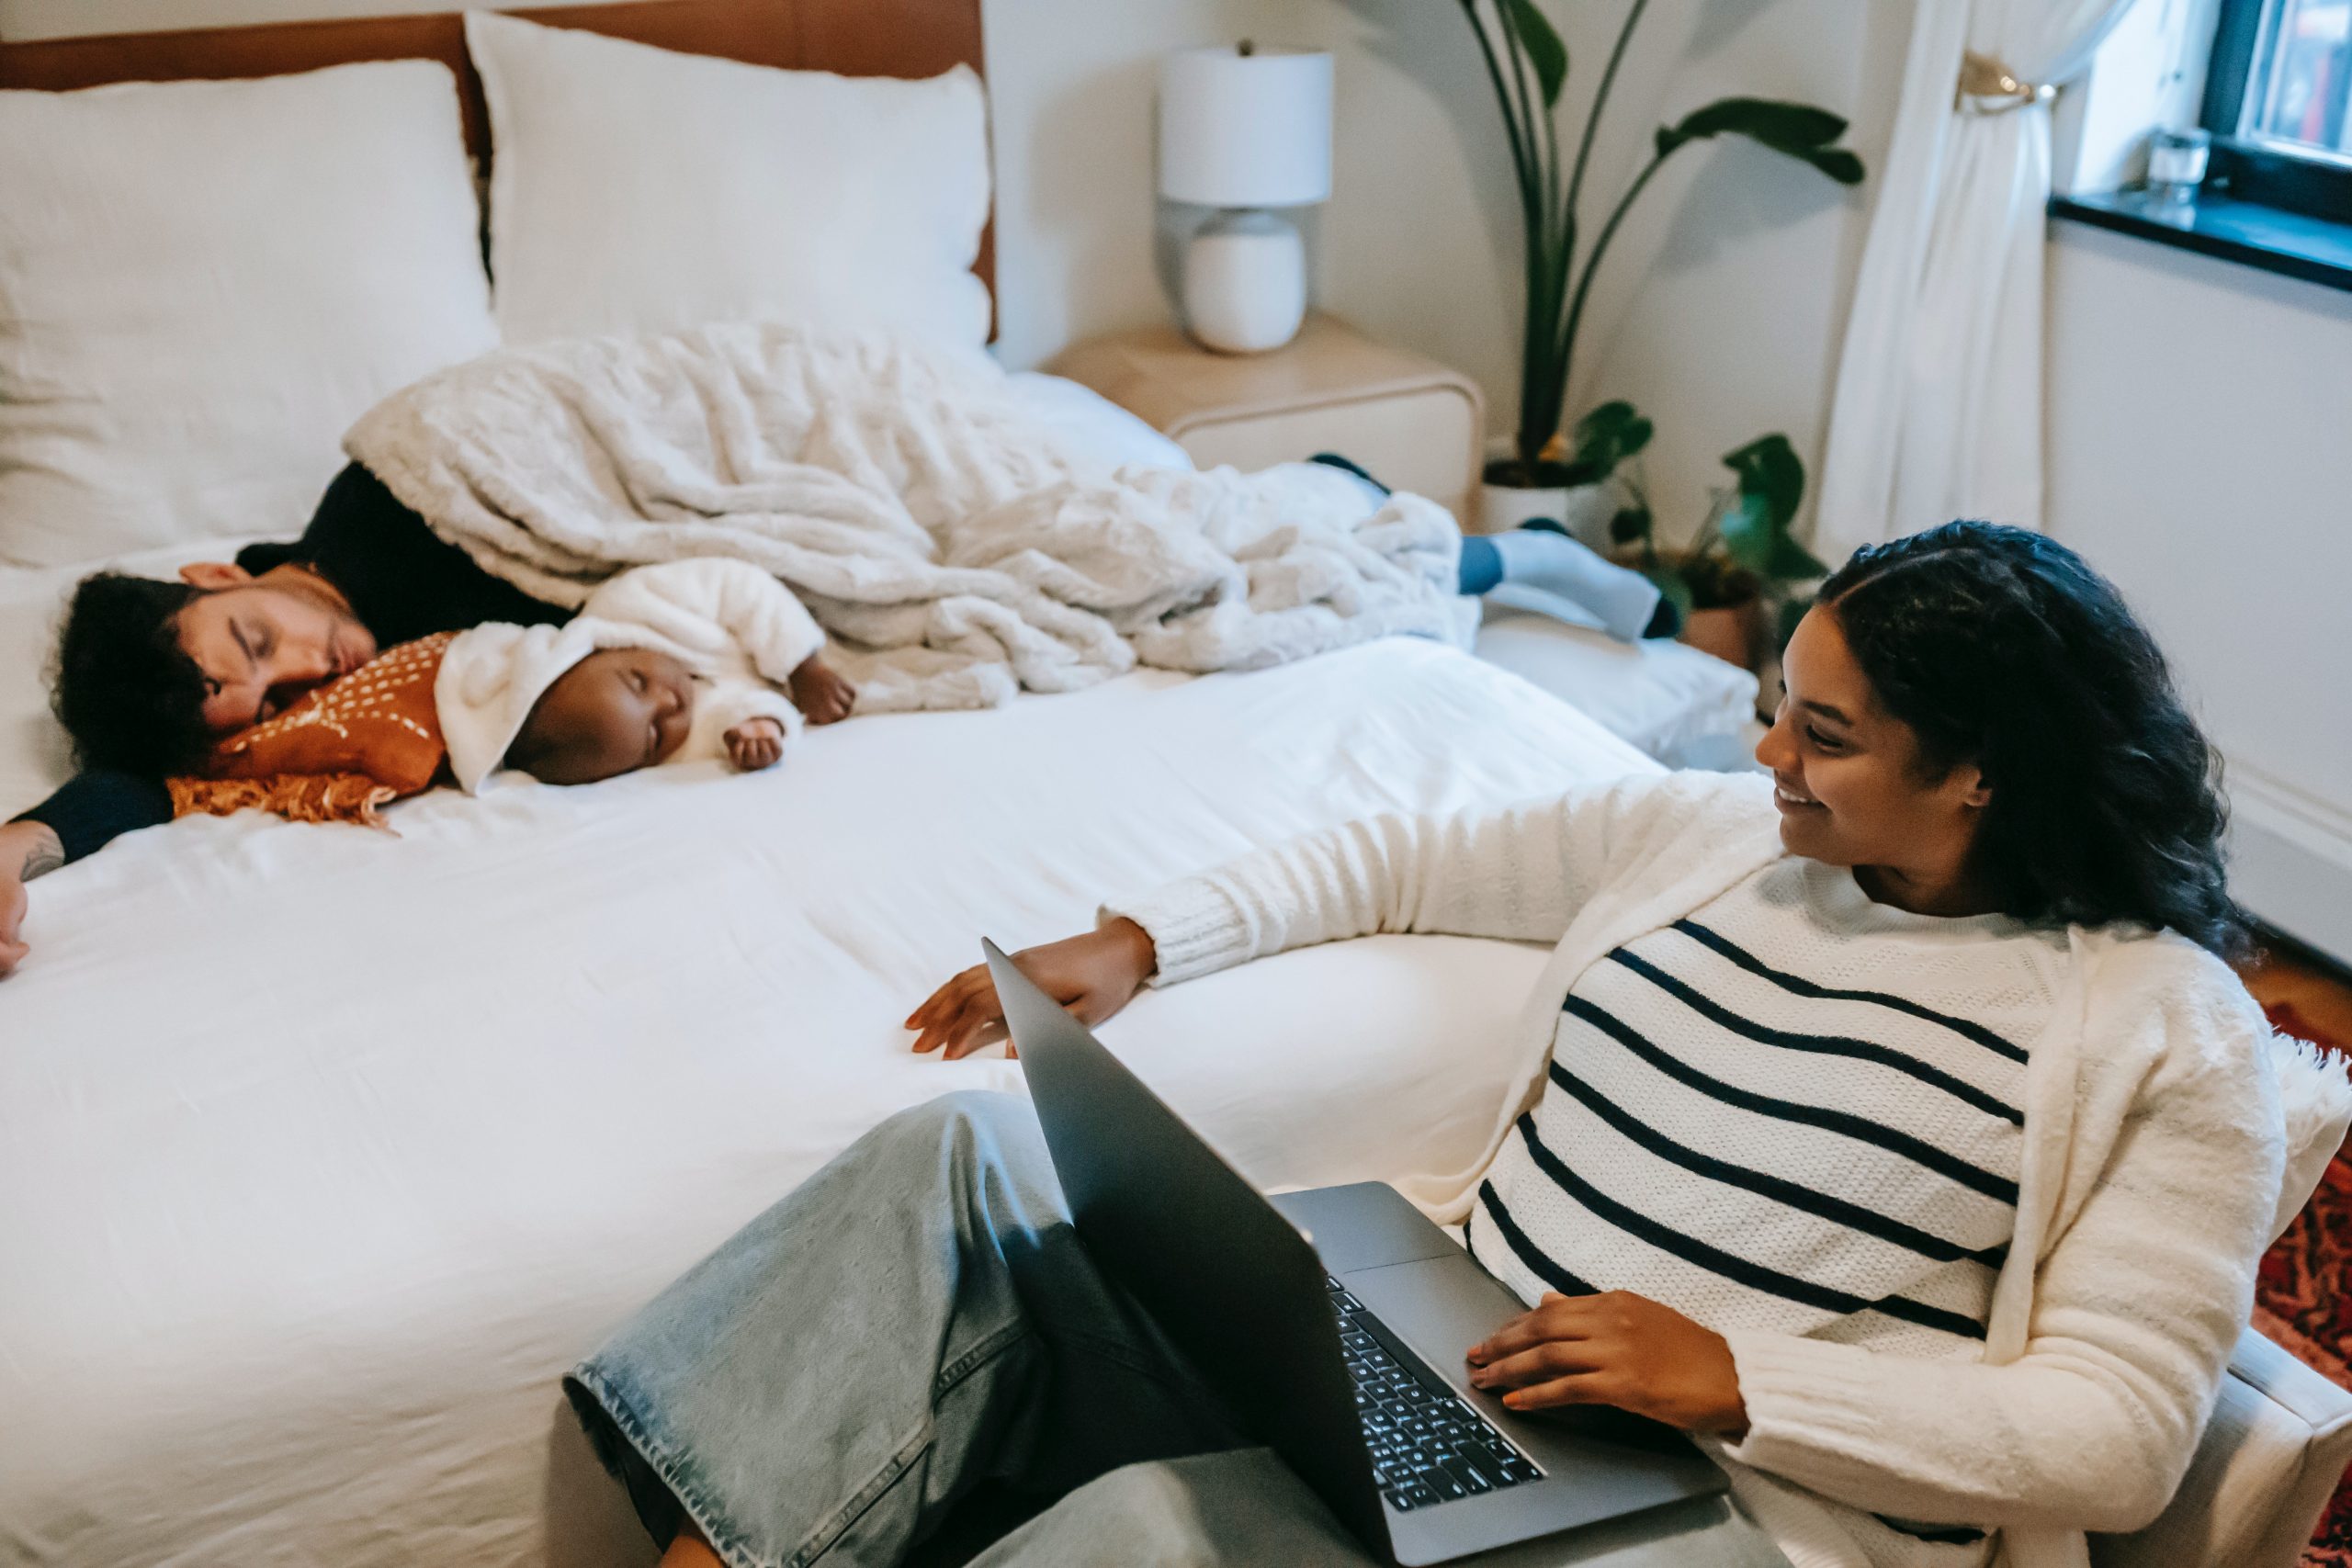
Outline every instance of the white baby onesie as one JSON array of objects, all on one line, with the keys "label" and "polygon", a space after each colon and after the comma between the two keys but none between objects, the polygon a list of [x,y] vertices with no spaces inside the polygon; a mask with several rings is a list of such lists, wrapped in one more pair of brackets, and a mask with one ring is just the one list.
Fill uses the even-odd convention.
[{"label": "white baby onesie", "polygon": [[695,676],[698,694],[689,736],[668,762],[704,761],[726,757],[725,732],[754,717],[774,717],[785,727],[787,740],[800,732],[803,718],[782,690],[790,674],[823,646],[823,634],[799,599],[773,576],[741,560],[707,557],[636,568],[603,582],[582,604],[580,619],[646,636],[608,640],[601,629],[594,634],[599,647],[629,645],[653,647],[678,658]]}]

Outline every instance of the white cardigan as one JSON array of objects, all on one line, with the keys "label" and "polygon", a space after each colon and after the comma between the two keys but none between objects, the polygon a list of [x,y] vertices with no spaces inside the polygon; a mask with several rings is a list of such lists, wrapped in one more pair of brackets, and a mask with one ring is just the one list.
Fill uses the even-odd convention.
[{"label": "white cardigan", "polygon": [[[1862,1509],[1914,1520],[1997,1528],[2009,1568],[2084,1568],[2086,1531],[2131,1531],[2158,1516],[2188,1466],[2250,1305],[2258,1257],[2301,1205],[2352,1119],[2352,1083],[2301,1043],[2276,1036],[2228,967],[2175,934],[2075,929],[2070,984],[2028,1066],[2024,1150],[2015,1242],[1997,1282],[1981,1363],[1919,1362],[1811,1338],[1744,1331],[1728,1336],[1751,1426],[1739,1444],[1716,1447],[1737,1482],[1749,1468]],[[1769,780],[1756,774],[1678,773],[1632,777],[1497,811],[1357,822],[1264,851],[1105,912],[1134,918],[1154,939],[1161,986],[1288,948],[1379,931],[1448,933],[1557,944],[1521,1019],[1521,1068],[1475,1167],[1399,1184],[1434,1219],[1458,1221],[1509,1127],[1540,1090],[1563,999],[1580,973],[1611,949],[1689,914],[1783,853]],[[1752,1473],[1739,1492],[1803,1566],[1810,1504]]]}]

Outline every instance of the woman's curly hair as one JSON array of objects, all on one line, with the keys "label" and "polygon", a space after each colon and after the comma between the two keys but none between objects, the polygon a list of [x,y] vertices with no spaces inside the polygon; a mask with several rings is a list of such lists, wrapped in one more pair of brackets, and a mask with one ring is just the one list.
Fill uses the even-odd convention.
[{"label": "woman's curly hair", "polygon": [[1963,520],[1858,551],[1822,586],[1817,601],[1835,619],[1881,704],[1918,736],[1922,768],[1937,777],[1963,761],[1979,767],[1991,792],[1972,854],[2005,911],[2024,919],[2097,926],[2120,921],[2171,930],[2227,958],[2244,950],[2246,920],[2226,890],[2220,758],[2183,705],[2163,655],[2114,587],[2071,550],[2033,531]]}]

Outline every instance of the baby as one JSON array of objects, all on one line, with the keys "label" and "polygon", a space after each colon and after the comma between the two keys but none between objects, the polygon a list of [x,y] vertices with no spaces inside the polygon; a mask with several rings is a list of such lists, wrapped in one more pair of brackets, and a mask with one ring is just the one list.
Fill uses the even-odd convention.
[{"label": "baby", "polygon": [[804,721],[823,725],[848,716],[855,690],[820,659],[823,634],[796,597],[772,576],[741,561],[708,558],[650,566],[622,573],[596,588],[573,620],[559,627],[485,624],[454,638],[435,683],[435,704],[458,783],[471,793],[503,764],[550,784],[586,784],[666,761],[725,758],[746,772],[772,766]]}]

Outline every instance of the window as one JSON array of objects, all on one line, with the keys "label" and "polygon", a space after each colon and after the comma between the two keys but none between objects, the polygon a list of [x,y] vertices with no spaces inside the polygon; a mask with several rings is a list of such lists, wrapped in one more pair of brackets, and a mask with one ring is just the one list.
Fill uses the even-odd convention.
[{"label": "window", "polygon": [[2215,139],[2211,179],[2241,199],[2352,223],[2352,0],[2224,0],[2208,78],[2203,119]]}]

